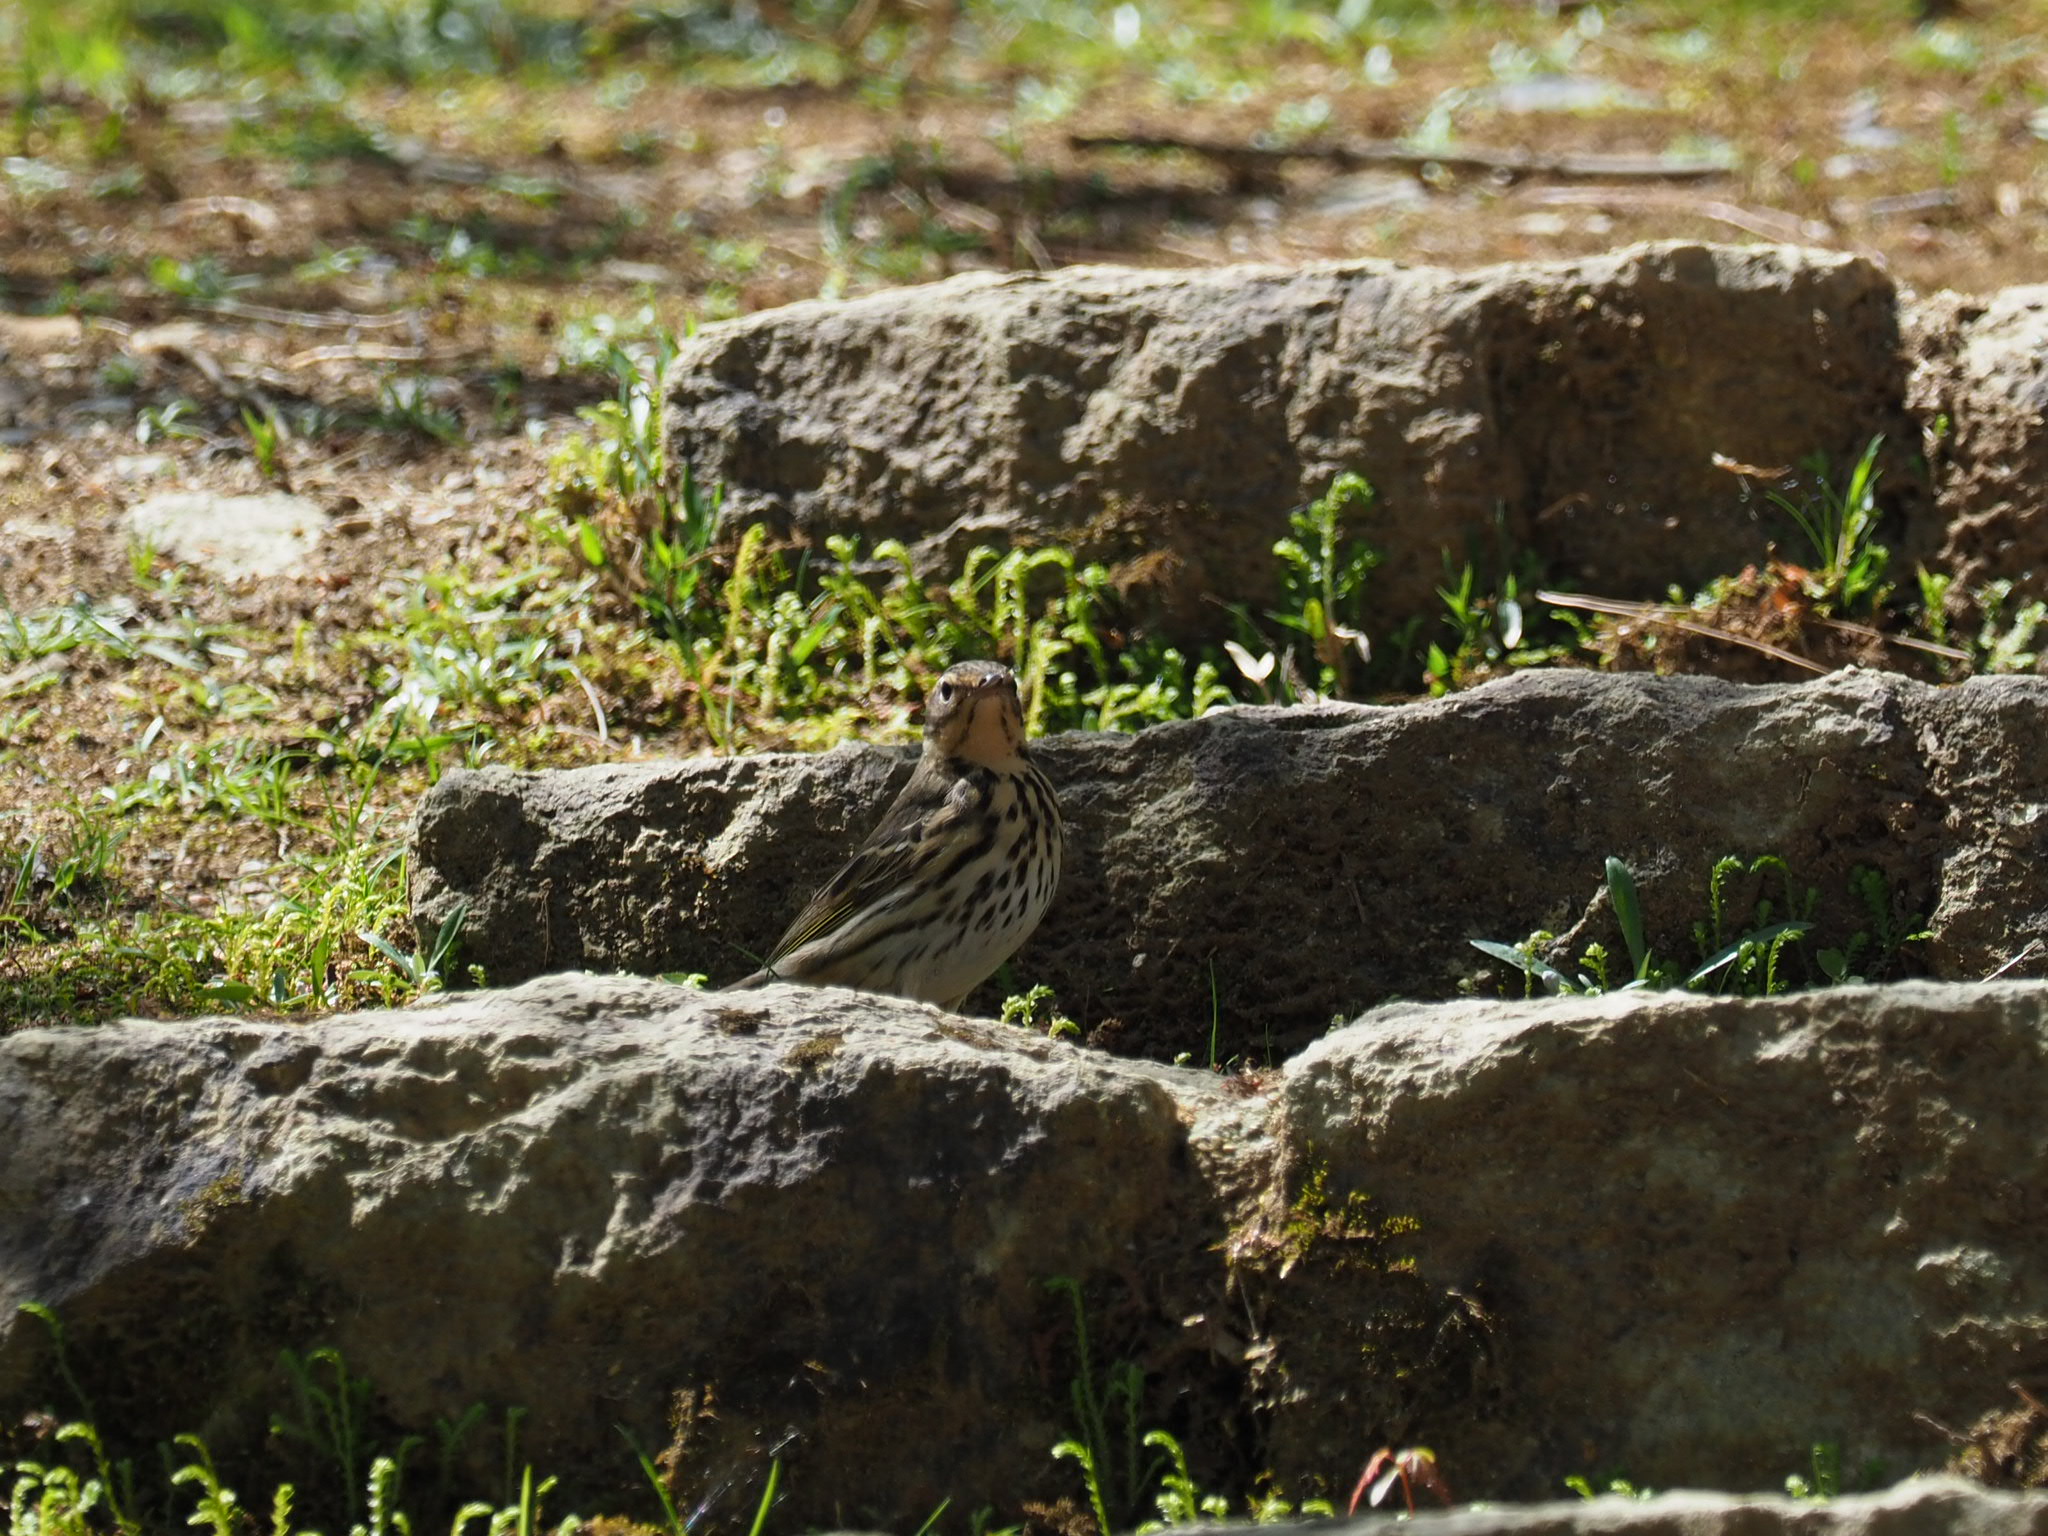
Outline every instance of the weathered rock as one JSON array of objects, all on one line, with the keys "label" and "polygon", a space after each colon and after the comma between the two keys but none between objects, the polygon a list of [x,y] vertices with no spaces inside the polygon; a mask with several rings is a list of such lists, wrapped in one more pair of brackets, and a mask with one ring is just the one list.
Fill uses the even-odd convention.
[{"label": "weathered rock", "polygon": [[[1044,1290],[1048,1276],[1165,1275],[1218,1240],[1182,1124],[1206,1106],[1233,1116],[1214,1079],[1110,1059],[897,1001],[783,987],[722,999],[648,980],[555,978],[430,1009],[286,1025],[220,1021],[17,1033],[0,1043],[0,1405],[70,1409],[39,1323],[15,1311],[31,1299],[56,1307],[103,1427],[141,1446],[199,1429],[227,1464],[245,1464],[263,1443],[268,1413],[289,1408],[278,1351],[338,1345],[350,1369],[378,1384],[374,1424],[423,1431],[473,1404],[525,1408],[522,1446],[581,1508],[654,1510],[619,1424],[652,1451],[683,1435],[682,1508],[716,1493],[719,1525],[758,1492],[771,1452],[789,1460],[792,1529],[872,1514],[894,1525],[952,1495],[967,1508],[1072,1486],[1046,1452],[1066,1432],[1064,1376],[1051,1381],[1030,1340],[1058,1338],[1066,1304]],[[489,1469],[505,1454],[492,1432],[470,1447]]]},{"label": "weathered rock", "polygon": [[170,557],[203,567],[226,580],[274,577],[303,572],[328,519],[317,504],[306,498],[279,492],[228,496],[208,491],[164,492],[137,503],[125,515],[134,536],[152,543]]},{"label": "weathered rock", "polygon": [[[1419,1218],[1421,1231],[1396,1241],[1428,1283],[1457,1298],[1395,1406],[1443,1458],[1515,1496],[1543,1490],[1507,1468],[1619,1469],[1649,1485],[1755,1486],[1804,1469],[1813,1442],[1836,1442],[1849,1475],[1874,1458],[1896,1475],[1946,1450],[1914,1412],[1962,1426],[2048,1366],[2048,1191],[2036,1173],[2048,1156],[2048,992],[2034,983],[1950,988],[1914,983],[1754,1000],[1619,994],[1534,1008],[1497,1002],[1384,1008],[1311,1047],[1289,1065],[1277,1122],[1298,1189],[1312,1167],[1326,1168],[1329,1199],[1366,1191],[1377,1213]],[[1274,1310],[1272,1461],[1282,1477],[1353,1453],[1373,1382],[1356,1349],[1369,1321],[1344,1298],[1361,1283],[1335,1274]],[[1446,1426],[1441,1405],[1459,1399],[1470,1415]]]},{"label": "weathered rock", "polygon": [[1919,433],[1904,408],[1897,291],[1880,268],[1860,258],[1785,248],[1659,244],[1597,257],[1454,272],[1371,261],[1175,272],[1096,268],[958,280],[836,304],[802,303],[708,328],[686,343],[667,384],[674,451],[726,486],[728,519],[904,539],[927,565],[943,565],[971,542],[1066,543],[1092,557],[1145,560],[1126,571],[1195,627],[1216,627],[1199,597],[1258,602],[1273,597],[1272,545],[1290,510],[1321,494],[1340,470],[1360,470],[1378,487],[1377,505],[1352,528],[1386,557],[1369,590],[1377,622],[1437,613],[1444,558],[1497,563],[1529,551],[1559,580],[1618,595],[1655,595],[1760,560],[1772,531],[1795,538],[1712,455],[1760,466],[1797,464],[1816,452],[1846,464],[1878,433],[1894,445],[1886,496],[1908,521],[1907,559],[1933,546],[1909,457]]},{"label": "weathered rock", "polygon": [[[1573,1471],[1671,1484],[1774,1485],[1832,1439],[1851,1478],[1879,1456],[1895,1477],[1948,1453],[1914,1410],[1962,1426],[2048,1365],[2047,991],[2040,983],[1865,988],[1744,1002],[1628,993],[1599,1000],[1393,1006],[1323,1040],[1263,1084],[1113,1059],[894,1000],[795,987],[716,997],[645,980],[572,976],[411,1011],[285,1025],[223,1020],[21,1032],[0,1042],[0,1425],[70,1401],[41,1326],[14,1308],[33,1298],[65,1318],[72,1369],[120,1451],[196,1428],[253,1501],[288,1476],[317,1508],[321,1473],[265,1429],[289,1404],[277,1351],[332,1345],[378,1389],[361,1427],[364,1452],[484,1403],[493,1428],[467,1449],[495,1473],[502,1413],[524,1406],[519,1455],[566,1479],[552,1509],[653,1513],[618,1424],[651,1450],[671,1444],[683,1510],[710,1498],[709,1530],[745,1520],[771,1454],[785,1461],[783,1524],[908,1529],[946,1498],[1015,1519],[1020,1500],[1079,1491],[1048,1447],[1073,1429],[1071,1316],[1045,1279],[1089,1281],[1093,1369],[1141,1363],[1140,1425],[1174,1428],[1206,1487],[1244,1487],[1270,1467],[1293,1493],[1343,1492],[1376,1446],[1429,1443],[1461,1498],[1550,1496]],[[1997,1531],[2027,1505],[1933,1494],[1906,1529]],[[1776,1527],[1681,1500],[1629,1511],[1665,1530]],[[1869,1516],[1891,1532],[1920,1498],[1897,1492]]]},{"label": "weathered rock", "polygon": [[2048,286],[2011,287],[1983,300],[1942,293],[1913,311],[1911,331],[1916,362],[1910,394],[1913,410],[1928,427],[1928,452],[1935,463],[1940,519],[1947,524],[1936,564],[1955,573],[1964,590],[1994,578],[2016,579],[2033,596],[2045,595],[2039,573],[2048,566],[2048,340]]},{"label": "weathered rock", "polygon": [[[2048,969],[2048,886],[2048,760],[2039,749],[2048,682],[2004,677],[1940,689],[1882,674],[1847,672],[1809,684],[1748,688],[1712,680],[1554,672],[1522,675],[1443,700],[1403,707],[1241,708],[1134,734],[1051,737],[1036,749],[1059,791],[1070,831],[1065,879],[1047,921],[1013,964],[1018,986],[1047,980],[1084,1026],[1120,1021],[1115,1048],[1169,1059],[1180,1052],[1268,1061],[1387,996],[1445,997],[1468,985],[1484,964],[1468,938],[1520,939],[1538,925],[1624,953],[1602,890],[1602,859],[1618,854],[1636,870],[1655,949],[1672,959],[1698,959],[1691,928],[1708,916],[1708,870],[1724,854],[1784,858],[1795,894],[1817,891],[1813,952],[1879,926],[1849,884],[1858,866],[1883,876],[1896,935],[1924,914],[1933,935],[1920,962],[1942,978],[1977,978],[2021,957],[2015,974]],[[744,975],[910,770],[906,753],[847,746],[827,754],[641,764],[547,773],[447,773],[420,807],[414,850],[415,910],[423,942],[466,900],[465,957],[501,984],[554,968],[705,971],[717,982]],[[1761,891],[1785,914],[1785,886],[1776,877],[1741,880],[1730,892],[1730,937]],[[1003,994],[993,983],[972,1006],[990,1011]]]},{"label": "weathered rock", "polygon": [[1644,1500],[1613,1497],[1529,1506],[1424,1512],[1402,1530],[1412,1536],[1680,1536],[1946,1536],[2039,1536],[2048,1531],[2048,1495],[1993,1492],[1956,1479],[1933,1477],[1905,1482],[1880,1493],[1844,1496],[1823,1502],[1691,1492],[1667,1494]]}]

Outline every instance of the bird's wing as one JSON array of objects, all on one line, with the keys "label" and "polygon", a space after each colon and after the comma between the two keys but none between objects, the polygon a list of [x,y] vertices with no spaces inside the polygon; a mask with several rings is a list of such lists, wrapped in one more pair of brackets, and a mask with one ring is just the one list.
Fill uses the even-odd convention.
[{"label": "bird's wing", "polygon": [[769,971],[788,954],[842,926],[855,915],[905,882],[933,848],[949,841],[953,830],[974,806],[973,786],[965,779],[951,780],[934,766],[922,763],[865,843],[812,898],[774,948],[766,964]]}]

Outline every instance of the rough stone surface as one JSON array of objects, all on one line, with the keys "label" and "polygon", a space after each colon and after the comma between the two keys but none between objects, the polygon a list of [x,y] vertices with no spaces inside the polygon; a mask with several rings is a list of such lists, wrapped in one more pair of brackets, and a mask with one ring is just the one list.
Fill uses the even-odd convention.
[{"label": "rough stone surface", "polygon": [[1064,1385],[1043,1380],[1030,1340],[1061,1325],[1046,1277],[1165,1272],[1209,1241],[1183,1120],[1220,1095],[1213,1079],[1111,1059],[905,1003],[789,987],[719,999],[651,980],[555,978],[430,1009],[290,1025],[219,1021],[17,1033],[0,1044],[0,1405],[61,1397],[41,1324],[15,1310],[32,1299],[58,1308],[102,1423],[142,1446],[196,1428],[238,1465],[263,1443],[268,1413],[288,1407],[278,1351],[331,1344],[378,1387],[377,1422],[422,1432],[471,1405],[525,1406],[524,1446],[583,1508],[653,1510],[619,1424],[653,1452],[669,1442],[675,1393],[712,1392],[676,1492],[685,1511],[727,1482],[731,1502],[757,1496],[768,1456],[786,1436],[794,1530],[870,1514],[891,1524],[950,1495],[969,1508],[1069,1485],[1046,1451],[1064,1432]]},{"label": "rough stone surface", "polygon": [[[1041,1282],[1061,1274],[1086,1283],[1096,1371],[1129,1359],[1145,1372],[1140,1422],[1176,1431],[1206,1486],[1243,1486],[1268,1467],[1293,1491],[1342,1493],[1377,1445],[1431,1444],[1461,1498],[1553,1497],[1563,1475],[1621,1470],[1654,1486],[1774,1487],[1827,1438],[1852,1474],[1880,1456],[1894,1478],[1949,1453],[1914,1411],[1963,1426],[2048,1368],[2048,987],[2035,983],[1864,988],[1746,1002],[1624,993],[1597,1000],[1399,1005],[1365,1016],[1258,1083],[1116,1059],[893,1000],[784,986],[719,997],[639,979],[572,976],[415,1010],[285,1025],[233,1020],[23,1032],[0,1041],[0,1423],[69,1400],[28,1299],[62,1313],[74,1372],[123,1452],[196,1428],[246,1489],[313,1476],[266,1427],[288,1403],[277,1351],[333,1344],[376,1387],[365,1438],[386,1445],[482,1402],[494,1417],[523,1405],[522,1454],[566,1479],[555,1509],[653,1514],[618,1424],[652,1451],[672,1443],[677,1502],[731,1528],[781,1456],[789,1527],[912,1528],[946,1497],[1014,1519],[1021,1500],[1076,1493],[1075,1471],[1046,1452],[1071,1424],[1071,1315]],[[2038,1507],[1945,1493],[1872,1508],[1884,1532],[2041,1530]],[[1684,1501],[1626,1509],[1664,1531],[1825,1524],[1818,1511],[1721,1515]],[[487,1487],[502,1446],[482,1435],[470,1476]],[[1570,1516],[1605,1528],[1609,1504]]]},{"label": "rough stone surface", "polygon": [[[1645,1501],[1616,1497],[1515,1507],[1423,1512],[1402,1529],[1409,1536],[1687,1536],[1967,1536],[2039,1536],[2048,1531],[2048,1495],[1995,1492],[1952,1478],[1932,1477],[1908,1481],[1879,1493],[1846,1496],[1823,1502],[1691,1492],[1669,1493]],[[1361,1521],[1348,1529],[1384,1529],[1384,1521]],[[1327,1523],[1297,1529],[1331,1530]]]},{"label": "rough stone surface", "polygon": [[226,579],[275,577],[302,572],[327,521],[319,506],[303,497],[277,492],[231,496],[200,491],[164,493],[144,499],[126,512],[132,534],[155,544],[165,555],[201,566]]},{"label": "rough stone surface", "polygon": [[[1495,1002],[1383,1008],[1311,1047],[1289,1065],[1277,1119],[1297,1185],[1306,1165],[1326,1165],[1331,1192],[1368,1191],[1379,1212],[1418,1217],[1422,1229],[1406,1241],[1424,1280],[1462,1299],[1440,1357],[1411,1384],[1419,1419],[1460,1394],[1481,1410],[1455,1427],[1429,1424],[1430,1443],[1450,1468],[1620,1468],[1647,1485],[1751,1486],[1803,1469],[1812,1442],[1835,1441],[1849,1470],[1876,1457],[1896,1475],[1946,1450],[1913,1413],[1960,1425],[2048,1368],[2048,1191],[2037,1174],[2048,1154],[2048,995],[2037,983],[1949,987],[1910,983],[1751,1000],[1623,994],[1533,1006]],[[1281,1340],[1277,1362],[1291,1395],[1274,1416],[1271,1456],[1278,1471],[1325,1464],[1357,1441],[1358,1356],[1341,1322]],[[1337,1278],[1309,1316],[1356,1317]],[[1503,1491],[1526,1497],[1542,1490],[1505,1475]]]},{"label": "rough stone surface", "polygon": [[[1038,746],[1070,824],[1066,874],[1047,921],[1013,963],[1016,982],[1048,981],[1084,1026],[1120,1021],[1116,1050],[1207,1059],[1214,1008],[1218,1056],[1268,1061],[1383,998],[1452,996],[1487,965],[1468,938],[1520,939],[1539,926],[1622,952],[1603,889],[1603,858],[1618,854],[1635,869],[1657,951],[1690,961],[1715,859],[1779,854],[1800,887],[1818,890],[1821,937],[1840,944],[1872,921],[1849,885],[1858,865],[1885,876],[1897,925],[1924,916],[1934,936],[1916,961],[1944,979],[2048,970],[2048,886],[2048,759],[2040,751],[2048,681],[2002,677],[1937,689],[1884,674],[1848,672],[1808,684],[1748,688],[1711,679],[1532,672],[1423,705],[1236,709],[1131,735],[1067,735]],[[908,769],[908,754],[854,746],[827,753],[624,765],[563,773],[449,772],[422,803],[414,843],[415,913],[424,940],[466,899],[465,956],[499,983],[562,968],[705,971],[716,983],[746,974],[833,863],[858,842]],[[1730,895],[1743,917],[1760,890],[1784,907],[1779,886],[1752,879]],[[993,983],[969,1007],[991,1012],[1003,994]]]},{"label": "rough stone surface", "polygon": [[1946,292],[1923,304],[1913,315],[1912,345],[1917,357],[1909,399],[1917,415],[1930,426],[1945,418],[1946,432],[1929,434],[1929,453],[1938,470],[1938,516],[1946,526],[1936,568],[1953,571],[1962,590],[1999,577],[2018,580],[2023,589],[2038,597],[2044,593],[2039,573],[2048,566],[2048,286],[2009,288],[1981,301]]},{"label": "rough stone surface", "polygon": [[1796,464],[1817,452],[1846,464],[1879,432],[1899,450],[1885,494],[1922,535],[1924,495],[1906,468],[1918,427],[1906,413],[1897,292],[1886,274],[1862,258],[1785,248],[1659,244],[1569,262],[1516,264],[1462,273],[1373,262],[1181,272],[1094,268],[1001,277],[977,275],[839,304],[803,303],[708,328],[686,344],[667,385],[675,451],[727,487],[729,520],[903,538],[928,565],[944,565],[971,542],[1066,542],[1090,556],[1132,561],[1122,575],[1192,627],[1215,627],[1203,595],[1256,602],[1271,597],[1272,545],[1288,516],[1347,468],[1367,474],[1380,498],[1354,529],[1386,556],[1369,589],[1377,618],[1437,613],[1444,556],[1499,562],[1507,548],[1533,553],[1558,580],[1618,595],[1653,595],[1758,561],[1775,526],[1712,455],[1760,466]]}]

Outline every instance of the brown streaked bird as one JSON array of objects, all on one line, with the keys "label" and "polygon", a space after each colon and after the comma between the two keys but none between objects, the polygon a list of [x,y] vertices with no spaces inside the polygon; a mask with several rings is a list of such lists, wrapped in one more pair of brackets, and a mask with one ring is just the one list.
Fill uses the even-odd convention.
[{"label": "brown streaked bird", "polygon": [[1052,787],[1029,756],[1017,683],[1009,669],[992,661],[965,661],[948,668],[927,699],[924,749],[913,775],[869,838],[799,914],[759,972],[734,985],[747,988],[778,980],[841,985],[931,1002],[951,1010],[1017,950],[1041,922],[1060,877],[1063,831]]}]

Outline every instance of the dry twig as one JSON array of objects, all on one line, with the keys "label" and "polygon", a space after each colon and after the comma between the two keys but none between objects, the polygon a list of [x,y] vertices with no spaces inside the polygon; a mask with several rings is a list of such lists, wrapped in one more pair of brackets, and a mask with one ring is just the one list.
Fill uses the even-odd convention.
[{"label": "dry twig", "polygon": [[[1747,648],[1821,676],[1833,669],[1765,640],[1698,621],[1687,609],[1674,605],[1541,590],[1535,596],[1540,602],[1653,624],[1662,624],[1691,634]],[[1912,649],[1947,660],[1967,662],[1970,654],[1959,648],[1907,636],[1894,635],[1851,621],[1809,614],[1810,621],[1858,640]]]},{"label": "dry twig", "polygon": [[1700,181],[1727,176],[1735,168],[1722,158],[1627,154],[1585,153],[1543,154],[1518,148],[1470,146],[1455,150],[1423,148],[1388,139],[1273,147],[1168,134],[1073,135],[1068,140],[1074,150],[1128,149],[1199,154],[1240,170],[1276,166],[1291,160],[1317,160],[1349,170],[1376,167],[1408,168],[1419,174],[1430,167],[1495,176],[1503,179]]},{"label": "dry twig", "polygon": [[1517,196],[1539,206],[1595,207],[1620,214],[1653,210],[1691,214],[1774,242],[1797,244],[1831,244],[1837,233],[1829,224],[1772,208],[1753,208],[1717,198],[1703,197],[1675,188],[1614,189],[1594,187],[1533,188]]}]

